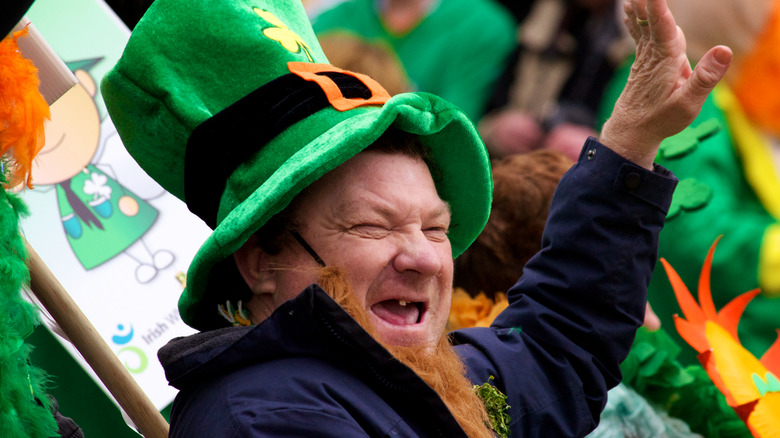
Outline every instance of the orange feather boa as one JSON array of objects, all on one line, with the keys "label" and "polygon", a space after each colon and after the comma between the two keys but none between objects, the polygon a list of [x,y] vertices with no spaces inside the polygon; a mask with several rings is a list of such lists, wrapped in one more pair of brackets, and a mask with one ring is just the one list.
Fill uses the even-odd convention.
[{"label": "orange feather boa", "polygon": [[7,37],[0,42],[0,155],[8,154],[8,164],[10,168],[6,170],[7,187],[14,187],[24,181],[28,188],[32,188],[31,168],[33,159],[42,148],[45,140],[44,129],[44,122],[50,118],[49,107],[39,90],[38,70],[30,60],[23,57],[18,47],[17,40],[27,34],[27,27]]}]

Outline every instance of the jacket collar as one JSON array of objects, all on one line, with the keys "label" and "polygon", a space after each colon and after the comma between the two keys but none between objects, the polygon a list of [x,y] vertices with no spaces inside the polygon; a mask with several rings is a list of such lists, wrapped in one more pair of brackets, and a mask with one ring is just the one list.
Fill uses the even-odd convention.
[{"label": "jacket collar", "polygon": [[157,353],[170,384],[181,390],[216,375],[225,374],[236,368],[287,357],[306,356],[327,359],[347,368],[357,375],[386,400],[402,400],[405,405],[419,405],[419,418],[414,421],[431,429],[431,436],[464,436],[462,430],[437,393],[407,366],[396,359],[361,327],[355,320],[317,285],[313,283],[296,297],[277,308],[271,316],[255,327],[233,327],[199,333],[188,337],[173,339]]}]

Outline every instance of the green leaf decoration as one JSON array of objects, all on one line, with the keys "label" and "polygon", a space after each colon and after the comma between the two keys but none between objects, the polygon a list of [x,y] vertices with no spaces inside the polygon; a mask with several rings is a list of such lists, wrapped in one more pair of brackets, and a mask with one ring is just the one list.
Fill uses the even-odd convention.
[{"label": "green leaf decoration", "polygon": [[713,192],[709,186],[693,178],[688,178],[680,181],[674,193],[671,205],[666,218],[667,222],[675,217],[684,211],[694,211],[704,207],[709,203],[712,198]]},{"label": "green leaf decoration", "polygon": [[719,121],[713,118],[705,121],[695,127],[690,126],[679,133],[662,141],[658,154],[659,159],[679,159],[695,151],[699,145],[701,141],[705,140],[720,131],[721,125]]},{"label": "green leaf decoration", "polygon": [[[623,382],[644,395],[654,402],[664,405],[677,389],[692,382],[692,378],[676,360],[680,348],[663,329],[652,332],[644,328],[639,328],[634,343],[628,357],[620,366],[623,373]],[[653,388],[651,397],[647,392],[647,388]]]},{"label": "green leaf decoration", "polygon": [[[498,437],[506,438],[510,435],[509,426],[511,418],[506,412],[509,408],[506,402],[507,396],[505,395],[489,382],[479,385],[474,385],[473,388],[477,395],[482,399],[489,417],[491,429],[495,432]],[[490,380],[494,380],[494,376],[490,375]]]}]

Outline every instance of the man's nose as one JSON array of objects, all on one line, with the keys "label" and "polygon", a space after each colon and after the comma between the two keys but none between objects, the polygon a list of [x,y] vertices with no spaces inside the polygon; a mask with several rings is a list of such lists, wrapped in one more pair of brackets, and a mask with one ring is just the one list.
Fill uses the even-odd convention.
[{"label": "man's nose", "polygon": [[415,272],[425,276],[431,276],[436,275],[442,270],[442,260],[440,252],[436,246],[444,244],[440,242],[432,242],[420,229],[405,236],[399,243],[399,250],[393,262],[395,269],[400,272]]}]

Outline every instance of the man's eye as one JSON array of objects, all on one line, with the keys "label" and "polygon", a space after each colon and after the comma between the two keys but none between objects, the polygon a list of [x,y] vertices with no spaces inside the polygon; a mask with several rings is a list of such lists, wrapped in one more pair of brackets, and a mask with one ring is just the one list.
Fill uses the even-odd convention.
[{"label": "man's eye", "polygon": [[442,241],[448,239],[448,229],[445,227],[431,227],[424,230],[424,232],[429,239],[436,241]]},{"label": "man's eye", "polygon": [[384,226],[379,224],[360,224],[352,227],[350,229],[351,232],[358,235],[362,237],[377,238],[383,237],[389,234],[391,230]]}]

